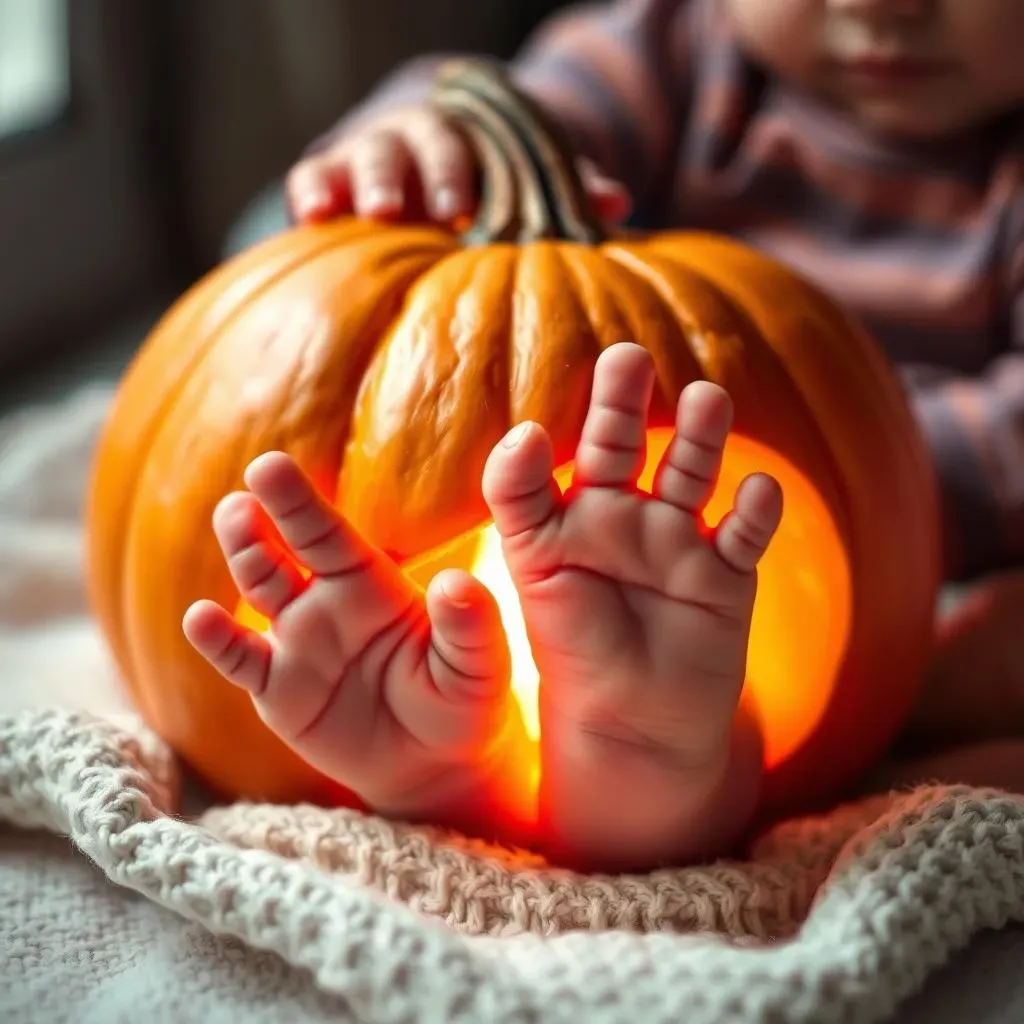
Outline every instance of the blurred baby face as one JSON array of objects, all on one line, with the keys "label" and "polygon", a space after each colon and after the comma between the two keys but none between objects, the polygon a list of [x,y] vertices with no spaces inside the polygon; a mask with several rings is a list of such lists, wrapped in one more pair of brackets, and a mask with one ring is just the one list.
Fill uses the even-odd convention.
[{"label": "blurred baby face", "polygon": [[954,133],[1024,102],[1024,0],[725,0],[744,47],[773,72],[843,108],[866,127],[888,135],[928,139]]}]

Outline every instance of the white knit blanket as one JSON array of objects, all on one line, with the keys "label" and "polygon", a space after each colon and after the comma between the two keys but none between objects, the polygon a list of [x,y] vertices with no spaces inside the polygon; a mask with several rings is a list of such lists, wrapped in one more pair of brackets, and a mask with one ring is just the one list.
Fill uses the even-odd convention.
[{"label": "white knit blanket", "polygon": [[[115,1021],[318,1021],[591,1024],[870,1022],[885,1020],[976,933],[1024,919],[1024,798],[965,788],[931,788],[880,798],[780,827],[757,844],[747,862],[623,879],[579,877],[450,836],[401,827],[346,811],[243,805],[183,811],[178,768],[169,751],[126,709],[105,653],[83,610],[79,504],[87,459],[109,396],[98,388],[0,424],[0,822],[0,932],[0,1021],[99,1024]],[[1020,1021],[1024,1010],[1009,987],[991,1004],[998,950],[931,1001],[915,1001],[919,1020],[937,1021],[942,1003],[956,1019]],[[1018,959],[1007,976],[1020,988]]]}]

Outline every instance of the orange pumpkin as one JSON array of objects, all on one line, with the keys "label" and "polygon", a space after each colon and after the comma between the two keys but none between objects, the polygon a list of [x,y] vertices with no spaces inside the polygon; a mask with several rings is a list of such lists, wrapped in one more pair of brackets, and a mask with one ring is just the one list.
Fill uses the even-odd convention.
[{"label": "orange pumpkin", "polygon": [[679,391],[695,377],[718,381],[732,393],[737,413],[712,522],[742,475],[759,468],[778,474],[787,496],[782,528],[761,570],[746,682],[766,731],[767,804],[792,807],[830,795],[879,754],[907,715],[928,652],[938,574],[938,521],[930,460],[893,372],[867,335],[817,289],[764,255],[724,238],[685,232],[607,238],[590,211],[563,144],[537,111],[490,67],[461,61],[444,69],[433,94],[437,106],[460,123],[482,157],[484,188],[479,217],[464,235],[433,226],[383,225],[352,219],[296,229],[272,238],[213,271],[176,303],[149,338],[123,380],[97,454],[88,509],[89,578],[95,611],[140,712],[209,784],[226,795],[281,801],[343,799],[343,795],[267,731],[246,696],[222,681],[191,649],[181,632],[182,613],[197,598],[238,601],[209,524],[221,496],[241,486],[245,464],[268,448],[289,451],[366,537],[399,560],[419,558],[431,569],[455,555],[430,555],[454,537],[487,525],[479,478],[488,451],[513,423],[532,418],[549,429],[559,459],[570,460],[581,429],[596,357],[603,348],[626,338],[647,346],[658,371],[651,440],[663,443]]}]

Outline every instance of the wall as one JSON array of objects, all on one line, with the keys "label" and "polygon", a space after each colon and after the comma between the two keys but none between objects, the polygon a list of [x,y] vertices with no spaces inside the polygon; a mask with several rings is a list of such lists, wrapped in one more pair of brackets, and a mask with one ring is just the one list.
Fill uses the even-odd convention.
[{"label": "wall", "polygon": [[215,262],[227,229],[249,201],[266,183],[284,173],[302,148],[397,64],[424,51],[458,49],[511,53],[542,12],[559,5],[548,0],[521,0],[517,3],[478,0],[177,0],[164,6],[172,25],[172,83],[178,119],[176,150],[182,219],[189,227],[188,245],[202,266]]}]

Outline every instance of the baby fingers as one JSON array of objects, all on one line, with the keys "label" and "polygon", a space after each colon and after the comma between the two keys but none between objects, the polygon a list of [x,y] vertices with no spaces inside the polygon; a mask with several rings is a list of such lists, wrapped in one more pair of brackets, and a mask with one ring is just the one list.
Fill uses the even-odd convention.
[{"label": "baby fingers", "polygon": [[612,487],[633,487],[637,482],[645,466],[647,421],[655,380],[654,365],[647,351],[635,344],[618,343],[603,351],[596,361],[589,407],[576,453],[573,480],[575,486]]},{"label": "baby fingers", "polygon": [[277,618],[287,605],[304,589],[305,583],[298,569],[273,533],[273,527],[259,502],[251,493],[237,492],[223,499],[216,508],[213,517],[213,528],[233,580],[241,595],[252,607],[271,620]]},{"label": "baby fingers", "polygon": [[401,119],[398,128],[409,149],[419,175],[424,203],[430,216],[441,223],[470,212],[475,204],[475,177],[477,162],[463,136],[441,115],[426,108],[420,108]]},{"label": "baby fingers", "polygon": [[754,474],[744,479],[737,490],[734,507],[717,526],[714,536],[714,546],[725,562],[738,572],[752,572],[764,554],[781,520],[783,502],[781,488],[774,478],[764,474]]},{"label": "baby fingers", "polygon": [[562,495],[553,475],[553,454],[550,436],[537,423],[527,422],[513,427],[492,451],[484,468],[482,490],[498,532],[509,569],[518,583],[545,576],[555,567],[556,557],[552,544],[538,542],[551,540],[561,522]]},{"label": "baby fingers", "polygon": [[293,459],[281,452],[270,452],[254,460],[247,469],[245,479],[252,493],[264,508],[283,539],[300,563],[317,577],[336,577],[350,575],[374,562],[376,554],[320,494]]},{"label": "baby fingers", "polygon": [[476,578],[457,570],[445,570],[433,579],[426,592],[426,605],[431,624],[431,644],[428,655],[433,684],[446,696],[452,698],[491,697],[508,683],[510,667],[509,653],[498,606],[490,592]]},{"label": "baby fingers", "polygon": [[661,500],[693,515],[701,514],[713,494],[720,470],[726,440],[732,421],[732,404],[726,392],[719,386],[707,381],[700,380],[691,383],[683,390],[678,403],[675,434],[659,465],[654,483],[654,494]]},{"label": "baby fingers", "polygon": [[432,219],[443,223],[471,211],[475,202],[475,159],[461,134],[440,114],[423,105],[395,111],[355,129],[319,153],[296,164],[289,176],[286,189],[290,206],[297,220],[311,222],[351,212],[363,217],[386,219],[404,216],[413,219],[424,212]]},{"label": "baby fingers", "polygon": [[242,626],[223,607],[206,600],[194,603],[187,611],[183,620],[183,631],[191,644],[226,680],[258,697],[265,689],[271,662],[271,650],[269,642],[265,637]]}]

